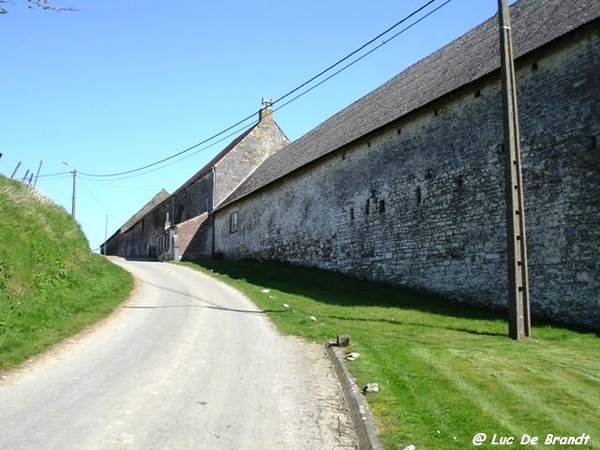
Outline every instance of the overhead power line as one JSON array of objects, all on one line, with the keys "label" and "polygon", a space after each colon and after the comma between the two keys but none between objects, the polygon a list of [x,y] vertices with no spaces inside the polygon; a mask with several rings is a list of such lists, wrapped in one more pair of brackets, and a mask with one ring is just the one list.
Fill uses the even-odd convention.
[{"label": "overhead power line", "polygon": [[[310,92],[347,69],[374,52],[414,26],[452,1],[453,0],[446,0],[446,1],[425,15],[421,17],[386,40],[385,40],[375,47],[366,53],[355,59],[318,83],[312,86],[278,107],[273,111],[277,111]],[[279,101],[285,97],[282,97],[276,101]]]},{"label": "overhead power line", "polygon": [[167,167],[193,156],[214,146],[232,137],[232,136],[240,134],[240,132],[248,130],[250,127],[246,126],[243,128],[237,128],[222,137],[218,140],[204,146],[200,146],[201,144],[196,145],[197,150],[191,153],[185,154],[186,155],[179,154],[180,157],[156,168],[154,164],[150,166],[132,173],[121,175],[115,175],[107,180],[106,177],[92,177],[86,174],[78,173],[80,177],[90,181],[110,182],[128,179],[146,175],[150,173]]},{"label": "overhead power line", "polygon": [[138,168],[111,174],[93,174],[82,172],[78,172],[82,175],[94,178],[99,178],[116,177],[125,175],[144,170],[153,167],[187,153],[196,148],[211,141],[253,118],[255,117],[255,113],[253,113],[233,125],[202,141],[175,154],[171,155],[153,163]]},{"label": "overhead power line", "polygon": [[273,104],[277,103],[293,94],[341,64],[373,43],[417,14],[436,1],[437,0],[431,0],[405,17],[358,48],[308,80],[298,86],[272,102]]},{"label": "overhead power line", "polygon": [[100,207],[104,209],[108,215],[109,215],[119,223],[123,223],[123,221],[115,216],[94,194],[84,182],[80,178],[80,183],[92,198],[97,202]]},{"label": "overhead power line", "polygon": [[68,177],[72,176],[72,171],[62,171],[64,172],[60,172],[48,174],[42,174],[37,177],[40,179],[54,179],[59,178]]},{"label": "overhead power line", "polygon": [[[334,63],[314,76],[289,91],[272,102],[273,106],[306,87],[324,75],[345,62],[375,42],[415,16],[437,1],[438,0],[429,0],[420,7],[415,10],[378,35]],[[127,175],[138,173],[155,167],[188,153],[212,141],[239,126],[246,123],[251,119],[256,117],[256,111],[232,125],[202,141],[187,148],[181,151],[149,164],[128,170],[119,172],[104,174],[95,174],[83,172],[79,172],[79,174],[90,178],[107,178],[122,177],[117,179],[129,178]],[[277,111],[291,103],[337,75],[381,47],[424,19],[432,14],[452,0],[446,0],[446,2],[419,19],[366,53],[354,60],[315,85],[302,92],[274,110]],[[210,147],[216,143],[210,145],[193,153],[195,154]],[[161,169],[165,165],[153,170]],[[151,170],[144,173],[153,171]]]}]

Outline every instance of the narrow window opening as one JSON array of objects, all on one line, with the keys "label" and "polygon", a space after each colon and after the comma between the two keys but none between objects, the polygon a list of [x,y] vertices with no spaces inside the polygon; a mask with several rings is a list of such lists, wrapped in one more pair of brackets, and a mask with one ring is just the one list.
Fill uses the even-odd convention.
[{"label": "narrow window opening", "polygon": [[232,212],[230,216],[230,233],[232,234],[238,231],[238,212]]},{"label": "narrow window opening", "polygon": [[397,134],[400,135],[402,131],[402,129],[400,128],[397,129]]},{"label": "narrow window opening", "polygon": [[416,191],[416,201],[417,205],[421,205],[422,201],[422,197],[421,188],[420,186],[417,186]]},{"label": "narrow window opening", "polygon": [[354,209],[352,206],[350,209],[350,220],[353,221],[354,219]]},{"label": "narrow window opening", "polygon": [[531,70],[534,71],[538,70],[539,66],[538,67],[538,62],[534,62],[531,67]]},{"label": "narrow window opening", "polygon": [[481,96],[481,91],[479,90],[477,90],[474,95],[475,97],[476,98],[477,98]]},{"label": "narrow window opening", "polygon": [[379,201],[379,207],[378,209],[380,214],[385,212],[385,199],[384,201],[383,199]]},{"label": "narrow window opening", "polygon": [[365,214],[369,215],[370,205],[370,199],[368,199],[366,200],[365,209]]}]

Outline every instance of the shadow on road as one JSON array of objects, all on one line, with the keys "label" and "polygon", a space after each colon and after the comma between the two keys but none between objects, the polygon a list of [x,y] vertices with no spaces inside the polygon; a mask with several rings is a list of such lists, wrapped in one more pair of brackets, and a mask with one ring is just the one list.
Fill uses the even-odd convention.
[{"label": "shadow on road", "polygon": [[287,310],[263,310],[239,309],[227,307],[193,295],[188,292],[180,291],[175,289],[169,288],[150,282],[146,280],[140,279],[140,282],[151,286],[161,290],[167,291],[204,304],[199,304],[195,303],[191,304],[156,305],[134,305],[124,306],[128,309],[158,309],[181,308],[201,308],[217,310],[240,313],[255,314],[264,314],[270,312],[287,312]]}]

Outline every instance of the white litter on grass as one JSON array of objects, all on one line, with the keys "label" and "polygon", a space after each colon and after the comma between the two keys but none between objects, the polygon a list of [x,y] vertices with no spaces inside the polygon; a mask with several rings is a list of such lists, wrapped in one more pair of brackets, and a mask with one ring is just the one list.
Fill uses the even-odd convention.
[{"label": "white litter on grass", "polygon": [[363,394],[365,394],[369,392],[379,392],[380,389],[378,383],[368,383],[363,389]]},{"label": "white litter on grass", "polygon": [[352,352],[346,355],[346,360],[351,361],[353,361],[357,359],[360,355],[360,353],[356,352]]},{"label": "white litter on grass", "polygon": [[267,294],[270,292],[270,289],[262,289],[261,292]]},{"label": "white litter on grass", "polygon": [[286,308],[289,308],[289,305],[286,303],[285,303],[282,305]]},{"label": "white litter on grass", "polygon": [[310,316],[310,319],[314,321],[318,321],[317,320],[315,316]]},{"label": "white litter on grass", "polygon": [[410,445],[404,448],[404,450],[416,450],[416,447],[412,444],[410,444]]}]

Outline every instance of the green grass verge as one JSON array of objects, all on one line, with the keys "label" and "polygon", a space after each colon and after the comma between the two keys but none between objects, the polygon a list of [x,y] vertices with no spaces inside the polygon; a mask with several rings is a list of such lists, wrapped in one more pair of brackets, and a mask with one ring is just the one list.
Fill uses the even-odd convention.
[{"label": "green grass verge", "polygon": [[378,382],[382,391],[368,395],[369,404],[379,424],[382,444],[388,449],[403,449],[411,443],[418,449],[473,449],[472,439],[479,432],[487,433],[488,439],[480,448],[497,448],[491,441],[494,436],[515,438],[512,447],[523,448],[520,444],[523,435],[540,438],[535,448],[571,448],[556,441],[555,445],[544,446],[547,435],[576,437],[585,433],[591,436],[585,449],[600,449],[600,423],[598,412],[600,401],[600,340],[596,335],[548,325],[533,326],[531,340],[517,342],[508,338],[505,317],[488,311],[449,303],[437,298],[398,287],[362,281],[326,271],[297,267],[275,262],[215,261],[188,265],[210,274],[234,286],[250,297],[274,322],[282,332],[296,335],[321,343],[343,334],[351,335],[352,343],[346,351],[360,352],[361,357],[346,364],[362,386],[370,382]]},{"label": "green grass verge", "polygon": [[87,242],[77,223],[61,208],[50,202],[36,197],[30,188],[0,176],[0,371],[9,369],[105,317],[130,294],[133,284],[132,276],[100,256],[91,253]]}]

